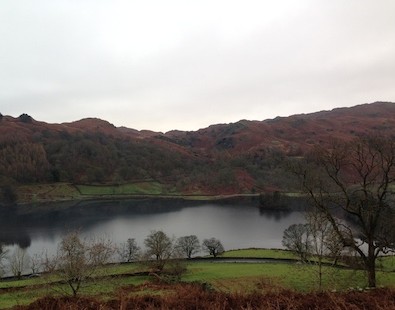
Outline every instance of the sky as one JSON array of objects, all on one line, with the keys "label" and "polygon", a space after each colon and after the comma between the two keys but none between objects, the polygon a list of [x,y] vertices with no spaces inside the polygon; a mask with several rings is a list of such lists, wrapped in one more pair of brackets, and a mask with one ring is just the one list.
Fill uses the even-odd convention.
[{"label": "sky", "polygon": [[395,0],[243,0],[202,0],[198,1],[182,0],[0,0],[0,113],[16,117],[23,113],[31,115],[34,119],[51,123],[69,122],[88,117],[97,117],[108,121],[117,126],[166,132],[170,130],[196,130],[213,124],[236,122],[242,119],[259,120],[381,101],[395,101]]}]

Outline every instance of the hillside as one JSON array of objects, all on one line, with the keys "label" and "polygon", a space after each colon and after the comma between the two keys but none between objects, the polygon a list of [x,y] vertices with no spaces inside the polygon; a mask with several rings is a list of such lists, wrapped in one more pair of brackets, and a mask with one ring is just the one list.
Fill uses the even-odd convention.
[{"label": "hillside", "polygon": [[[122,184],[145,181],[154,181],[160,185],[164,193],[168,192],[184,194],[220,194],[249,193],[278,190],[292,190],[294,183],[284,170],[284,158],[302,156],[317,144],[326,145],[334,139],[349,140],[359,135],[395,135],[395,103],[377,102],[348,108],[343,108],[309,114],[303,114],[260,121],[242,120],[236,123],[215,125],[196,131],[172,131],[165,133],[149,131],[140,131],[123,127],[118,128],[106,121],[93,118],[85,119],[69,123],[51,124],[36,120],[26,114],[16,117],[0,115],[0,184],[4,189],[11,185],[17,187],[23,184],[35,184],[61,182],[76,184]],[[8,196],[6,189],[2,196]]]}]

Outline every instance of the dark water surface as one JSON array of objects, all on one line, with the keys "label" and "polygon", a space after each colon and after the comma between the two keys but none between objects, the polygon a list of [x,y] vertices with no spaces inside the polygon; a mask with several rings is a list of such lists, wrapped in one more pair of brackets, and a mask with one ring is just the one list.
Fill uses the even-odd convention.
[{"label": "dark water surface", "polygon": [[19,246],[27,249],[30,255],[46,250],[50,253],[54,253],[63,234],[78,228],[84,236],[104,237],[109,238],[116,244],[124,242],[129,238],[134,238],[143,249],[143,239],[153,230],[162,230],[170,236],[177,237],[194,234],[201,240],[212,237],[220,239],[226,249],[232,249],[253,247],[282,248],[281,243],[283,232],[289,225],[303,222],[303,211],[286,211],[264,210],[259,208],[256,202],[221,203],[205,202],[192,202],[180,200],[156,200],[143,199],[137,200],[106,201],[75,203],[56,203],[40,205],[18,207],[1,210],[0,229],[0,242],[4,243],[12,251],[12,247]]}]

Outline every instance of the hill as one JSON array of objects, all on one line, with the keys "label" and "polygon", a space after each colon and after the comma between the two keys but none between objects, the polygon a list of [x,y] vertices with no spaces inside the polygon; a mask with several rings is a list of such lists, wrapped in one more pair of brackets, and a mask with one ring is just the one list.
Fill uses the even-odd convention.
[{"label": "hill", "polygon": [[[16,118],[0,114],[0,185],[7,189],[10,185],[33,184],[64,182],[76,184],[120,184],[147,181],[154,181],[160,184],[165,192],[188,194],[220,194],[249,193],[278,190],[291,190],[295,187],[294,182],[284,170],[284,159],[303,156],[315,145],[327,145],[334,139],[349,140],[361,135],[386,135],[395,136],[395,103],[377,102],[348,108],[343,108],[309,114],[303,114],[260,121],[241,120],[235,123],[214,125],[195,131],[172,131],[165,133],[149,131],[140,131],[123,127],[116,127],[106,121],[94,118],[85,119],[70,123],[52,124],[38,121],[25,113]],[[7,190],[2,194],[7,196]]]}]

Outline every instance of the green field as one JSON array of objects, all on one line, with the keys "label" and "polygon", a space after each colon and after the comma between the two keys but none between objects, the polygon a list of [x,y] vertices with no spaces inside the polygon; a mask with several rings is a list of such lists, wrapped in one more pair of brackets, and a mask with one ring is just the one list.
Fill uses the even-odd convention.
[{"label": "green field", "polygon": [[[189,282],[205,282],[216,290],[230,292],[242,292],[247,293],[257,291],[270,291],[288,289],[305,292],[317,289],[316,272],[313,266],[302,266],[278,263],[225,263],[193,262],[188,264],[187,273],[182,277],[182,281]],[[69,291],[67,286],[47,283],[44,279],[38,278],[18,281],[0,282],[0,288],[19,288],[12,291],[0,291],[0,308],[5,308],[20,304],[28,304],[40,297],[47,295],[62,295]],[[153,280],[146,276],[116,276],[97,279],[90,283],[86,283],[80,291],[80,295],[94,296],[103,299],[109,299],[117,295],[122,287],[136,287],[144,283],[148,283]],[[343,270],[329,267],[324,269],[324,279],[325,289],[345,290],[350,288],[365,287],[363,271]],[[145,267],[134,264],[122,264],[124,265],[110,266],[110,274],[118,274],[129,273]],[[378,285],[394,286],[395,280],[395,274],[378,272]],[[135,293],[151,294],[152,292],[139,289]]]},{"label": "green field", "polygon": [[140,182],[124,184],[100,185],[77,185],[66,183],[40,184],[23,185],[18,187],[16,191],[19,203],[32,203],[48,201],[59,201],[72,200],[91,199],[106,197],[117,197],[139,195],[161,195],[176,194],[168,190],[159,182],[152,181],[148,182]]},{"label": "green field", "polygon": [[383,256],[378,258],[377,260],[377,264],[376,264],[378,269],[389,272],[395,272],[395,255],[389,255],[387,256]]},{"label": "green field", "polygon": [[263,249],[251,248],[249,249],[244,249],[225,251],[227,252],[223,253],[222,257],[236,257],[241,258],[239,257],[248,258],[259,258],[282,259],[298,259],[298,256],[293,253],[292,252],[287,250],[273,249]]},{"label": "green field", "polygon": [[82,195],[131,195],[159,195],[165,193],[163,186],[157,182],[138,182],[140,183],[135,183],[115,185],[75,185]]},{"label": "green field", "polygon": [[[284,289],[289,289],[301,292],[315,291],[318,287],[318,269],[315,265],[293,263],[289,264],[284,262],[272,263],[235,263],[204,261],[186,261],[187,270],[180,281],[205,283],[214,289],[219,291],[244,293],[280,291]],[[123,288],[131,290],[133,294],[161,294],[160,290],[154,292],[147,284],[154,281],[154,277],[142,276],[132,276],[133,273],[146,270],[147,266],[143,264],[133,263],[129,264],[115,264],[106,266],[99,276],[92,281],[85,283],[79,295],[93,296],[105,300],[118,296]],[[56,283],[59,279],[55,276],[50,277],[42,276],[42,277],[19,280],[5,281],[0,281],[0,308],[5,308],[20,304],[28,304],[38,298],[48,295],[56,296],[64,295],[66,291],[70,294],[66,285]],[[333,267],[323,267],[323,285],[325,290],[346,290],[350,288],[362,288],[366,286],[364,272],[347,269],[340,269]],[[223,257],[246,257],[287,259],[295,257],[289,251],[270,249],[246,249],[225,252]],[[380,258],[383,271],[377,271],[377,280],[378,286],[395,287],[394,256]]]},{"label": "green field", "polygon": [[72,185],[67,183],[56,183],[52,184],[42,184],[22,185],[17,188],[16,193],[18,198],[18,202],[22,203],[31,202],[52,201],[73,200],[80,199],[81,196],[77,189]]},{"label": "green field", "polygon": [[87,185],[66,183],[36,184],[24,185],[20,186],[16,189],[17,203],[29,203],[52,202],[59,201],[74,201],[94,199],[108,199],[133,198],[141,196],[151,197],[174,198],[182,198],[188,200],[204,201],[240,197],[247,197],[256,196],[256,194],[219,195],[209,195],[198,192],[185,194],[179,192],[173,187],[169,188],[166,185],[156,181],[143,181],[123,184],[108,184],[104,185],[96,184],[91,184]]}]

